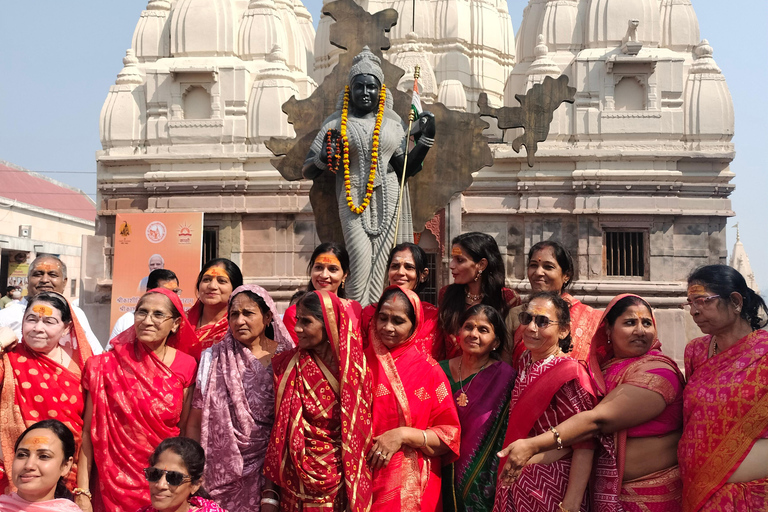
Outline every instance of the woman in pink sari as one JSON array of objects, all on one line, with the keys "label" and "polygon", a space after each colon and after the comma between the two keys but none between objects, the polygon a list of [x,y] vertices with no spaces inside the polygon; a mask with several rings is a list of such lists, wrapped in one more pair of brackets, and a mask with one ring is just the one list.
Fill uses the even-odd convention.
[{"label": "woman in pink sari", "polygon": [[[551,240],[540,242],[531,247],[528,256],[527,276],[533,293],[541,291],[557,292],[570,305],[572,349],[569,353],[570,357],[583,361],[588,360],[590,342],[601,320],[601,312],[585,305],[566,291],[574,279],[574,264],[569,251],[559,243]],[[503,349],[502,359],[513,366],[517,364],[520,356],[525,349],[522,339],[523,332],[517,318],[523,307],[517,307],[510,310],[506,321],[512,344]]]},{"label": "woman in pink sari", "polygon": [[684,512],[715,511],[747,512],[768,509],[768,371],[768,333],[763,329],[768,309],[763,299],[749,288],[739,272],[725,265],[709,265],[695,270],[688,279],[688,301],[693,319],[705,335],[690,342],[685,349],[685,365],[688,382],[684,395],[683,434],[677,450],[683,482],[683,508]]},{"label": "woman in pink sari", "polygon": [[87,512],[91,510],[113,512],[135,510],[149,503],[149,494],[141,471],[155,447],[165,438],[179,435],[185,428],[192,396],[191,392],[196,372],[196,361],[170,345],[194,345],[194,329],[187,321],[178,295],[164,288],[156,288],[143,295],[136,306],[134,329],[128,329],[112,340],[114,350],[88,359],[83,376],[83,386],[87,393],[83,432],[83,444],[79,460],[78,487],[91,492],[93,503],[83,493],[77,496],[77,503]]},{"label": "woman in pink sari", "polygon": [[430,511],[441,510],[441,481],[442,465],[455,461],[459,454],[460,424],[447,379],[438,363],[420,351],[416,345],[422,313],[419,297],[411,290],[392,285],[384,291],[369,329],[369,344],[366,355],[374,380],[373,419],[374,445],[367,456],[373,471],[373,511]]},{"label": "woman in pink sari", "polygon": [[[293,348],[293,343],[280,317],[274,302],[265,289],[256,285],[243,285],[235,290],[230,297],[228,315],[230,328],[223,341],[204,351],[201,359],[188,427],[188,436],[201,442],[207,456],[204,476],[206,488],[213,498],[230,511],[259,511],[265,480],[262,469],[274,419],[274,399],[272,356]],[[270,490],[264,496],[273,498],[276,491]]]},{"label": "woman in pink sari", "polygon": [[[524,328],[523,341],[527,349],[520,359],[520,370],[511,396],[510,418],[503,449],[499,454],[501,460],[494,512],[584,512],[595,510],[602,512],[617,511],[619,482],[612,443],[604,436],[590,437],[565,449],[556,426],[567,420],[594,407],[596,400],[588,372],[581,363],[565,354],[570,347],[568,303],[556,292],[538,292],[532,295],[519,319]],[[523,466],[517,466],[507,459],[516,441],[544,435],[557,440],[555,450],[531,459]]]},{"label": "woman in pink sari", "polygon": [[519,440],[510,447],[508,463],[513,472],[519,471],[533,455],[557,448],[558,439],[564,447],[585,441],[600,433],[613,435],[617,451],[617,472],[623,482],[620,497],[622,509],[627,512],[675,512],[681,510],[682,484],[677,463],[677,447],[682,428],[682,403],[684,379],[675,362],[661,353],[654,319],[650,306],[639,296],[626,294],[615,297],[603,313],[603,319],[591,343],[590,365],[597,392],[605,398],[594,409],[580,413],[555,426],[558,436],[548,432],[533,438]]}]

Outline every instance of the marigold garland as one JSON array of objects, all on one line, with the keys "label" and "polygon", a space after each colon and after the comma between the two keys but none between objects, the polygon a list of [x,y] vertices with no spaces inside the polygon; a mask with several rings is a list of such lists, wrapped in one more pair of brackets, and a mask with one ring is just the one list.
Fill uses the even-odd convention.
[{"label": "marigold garland", "polygon": [[349,96],[350,93],[349,86],[345,86],[345,90],[341,120],[342,158],[344,169],[344,182],[346,194],[346,198],[348,206],[353,213],[360,214],[369,206],[371,197],[373,192],[373,184],[375,179],[378,161],[378,155],[380,135],[380,131],[385,107],[386,93],[386,86],[382,84],[379,99],[379,103],[373,135],[371,158],[371,163],[368,180],[366,188],[366,194],[360,206],[355,206],[351,193],[351,189],[349,165],[349,142],[347,136],[347,127]]}]

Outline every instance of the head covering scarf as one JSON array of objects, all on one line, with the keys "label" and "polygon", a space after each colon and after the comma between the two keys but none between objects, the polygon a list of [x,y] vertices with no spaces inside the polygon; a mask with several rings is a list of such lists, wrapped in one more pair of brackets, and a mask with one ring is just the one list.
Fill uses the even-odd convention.
[{"label": "head covering scarf", "polygon": [[[621,300],[626,297],[635,297],[647,303],[646,299],[634,294],[622,294],[617,296],[611,301],[603,312],[599,324],[591,341],[588,368],[595,387],[595,391],[599,397],[607,395],[606,385],[602,370],[603,366],[615,357],[612,344],[608,340],[608,335],[606,331],[607,323],[606,318],[614,306]],[[649,351],[654,350],[661,351],[661,344],[657,337],[655,338]],[[656,320],[651,309],[651,314],[655,330],[656,328]]]},{"label": "head covering scarf", "polygon": [[[258,505],[264,481],[262,469],[274,419],[274,395],[272,366],[265,367],[251,354],[250,350],[235,339],[231,327],[222,341],[211,348],[210,371],[202,400],[201,444],[208,456],[204,474],[207,490],[225,506],[233,510]],[[293,342],[281,318],[273,300],[264,288],[256,285],[243,285],[234,290],[229,299],[230,308],[235,297],[244,292],[251,292],[262,298],[272,314],[271,325],[274,331],[274,340],[277,344],[275,354],[290,350],[293,346]]]},{"label": "head covering scarf", "polygon": [[56,499],[38,502],[29,502],[21,498],[15,493],[8,495],[0,495],[0,509],[4,512],[81,512],[81,509],[72,501],[65,499]]},{"label": "head covering scarf", "polygon": [[[307,507],[331,510],[343,493],[346,497],[346,511],[363,512],[370,509],[372,496],[371,474],[365,458],[372,443],[371,420],[372,384],[362,349],[360,335],[355,328],[347,307],[334,293],[316,290],[322,308],[325,331],[339,365],[338,380],[321,361],[315,359],[310,352],[298,347],[274,359],[276,396],[275,403],[276,417],[265,461],[265,475],[283,489],[281,510],[303,510]],[[341,455],[337,463],[336,454],[339,450]]]},{"label": "head covering scarf", "polygon": [[[28,348],[22,337],[22,342],[2,357],[3,372],[0,398],[0,446],[2,446],[3,462],[9,479],[0,478],[0,493],[6,485],[15,490],[10,478],[11,466],[14,456],[14,443],[27,427],[45,418],[54,417],[64,423],[74,434],[76,446],[75,464],[68,478],[69,484],[76,484],[77,456],[82,439],[83,415],[85,405],[80,381],[85,362],[93,353],[84,331],[66,298],[56,292],[48,292],[59,296],[70,308],[71,322],[69,331],[63,334],[59,342],[64,348],[71,350],[71,358],[78,369],[75,373],[68,367],[63,367],[57,362]],[[61,400],[64,395],[67,399]]]}]

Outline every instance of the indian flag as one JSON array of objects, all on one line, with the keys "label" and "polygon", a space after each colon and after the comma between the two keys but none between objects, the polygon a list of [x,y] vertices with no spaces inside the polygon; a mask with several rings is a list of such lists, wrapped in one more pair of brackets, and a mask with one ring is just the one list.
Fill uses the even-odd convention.
[{"label": "indian flag", "polygon": [[417,78],[414,78],[413,91],[411,109],[413,113],[414,121],[418,119],[422,112],[422,108],[420,98]]}]

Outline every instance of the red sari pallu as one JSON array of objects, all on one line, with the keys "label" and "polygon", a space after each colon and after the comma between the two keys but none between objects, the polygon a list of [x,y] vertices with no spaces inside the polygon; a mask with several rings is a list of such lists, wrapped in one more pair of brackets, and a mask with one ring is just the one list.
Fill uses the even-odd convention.
[{"label": "red sari pallu", "polygon": [[[676,363],[661,352],[661,342],[656,338],[649,352],[640,357],[615,359],[612,346],[608,341],[605,325],[605,317],[618,301],[628,296],[642,297],[629,294],[623,294],[614,298],[606,308],[591,343],[590,360],[590,370],[598,396],[603,397],[620,385],[626,384],[656,392],[664,398],[667,408],[657,417],[645,423],[613,434],[617,455],[617,467],[620,480],[623,480],[627,438],[663,436],[682,429],[682,396],[685,380]],[[639,478],[623,482],[620,497],[622,509],[626,512],[677,512],[681,511],[682,487],[679,467],[676,465]]]},{"label": "red sari pallu", "polygon": [[198,299],[188,312],[188,321],[195,330],[195,339],[174,347],[194,357],[198,362],[203,351],[224,339],[229,328],[227,315],[215,323],[196,328],[202,313],[204,306]]},{"label": "red sari pallu", "polygon": [[435,433],[449,448],[449,452],[441,457],[428,457],[420,450],[404,445],[398,453],[393,454],[387,466],[373,473],[373,490],[374,502],[371,511],[430,511],[441,510],[441,488],[442,466],[456,460],[459,456],[461,435],[459,421],[447,378],[437,362],[421,352],[417,346],[420,329],[422,310],[418,296],[412,291],[401,288],[411,302],[417,316],[414,334],[400,345],[390,350],[381,341],[373,321],[369,328],[370,344],[366,350],[366,354],[374,381],[373,424],[373,436],[379,436],[392,429],[405,426],[423,430],[428,429]]},{"label": "red sari pallu", "polygon": [[[76,450],[74,459],[77,463],[82,437],[84,404],[81,375],[85,362],[94,354],[76,317],[73,313],[71,330],[65,342],[73,348],[72,361],[68,367],[64,367],[46,356],[37,353],[28,348],[23,341],[3,355],[0,370],[0,379],[2,386],[0,393],[0,440],[2,448],[4,472],[0,466],[0,493],[16,492],[12,483],[11,468],[15,453],[13,448],[16,441],[26,428],[39,421],[50,418],[62,421],[74,434]],[[71,490],[76,487],[77,468],[75,463],[67,479],[67,485]]]},{"label": "red sari pallu", "polygon": [[[507,446],[516,440],[535,436],[543,433],[574,415],[593,408],[596,401],[588,373],[581,363],[569,357],[551,357],[533,363],[530,353],[526,351],[521,358],[523,370],[519,373],[512,393],[509,424],[503,446]],[[498,512],[549,512],[557,509],[566,492],[571,465],[571,456],[566,456],[550,464],[532,464],[525,466],[512,485],[505,485],[499,480],[493,511]],[[615,451],[611,437],[600,435],[595,440],[572,446],[573,449],[594,447],[595,451],[591,481],[585,492],[581,511],[614,512],[619,511],[618,496],[620,484],[616,467]],[[499,479],[507,458],[499,460]]]},{"label": "red sari pallu", "polygon": [[362,512],[369,510],[371,505],[371,473],[365,459],[372,444],[371,423],[371,378],[362,352],[360,334],[355,329],[346,304],[334,294],[326,291],[313,291],[320,297],[328,339],[339,362],[339,374],[335,375],[322,361],[310,352],[299,347],[275,356],[272,361],[275,381],[275,421],[266,455],[264,470],[266,476],[281,488],[280,511],[285,512],[316,510]]},{"label": "red sari pallu", "polygon": [[[180,435],[178,425],[184,402],[184,389],[194,381],[194,370],[188,378],[164,365],[155,354],[136,338],[135,329],[128,329],[112,340],[113,350],[88,360],[83,377],[83,385],[91,395],[93,410],[90,433],[93,447],[93,459],[98,478],[98,489],[91,486],[94,497],[94,510],[104,509],[110,512],[137,510],[150,502],[149,491],[143,472],[152,453],[163,439]],[[189,343],[195,332],[186,319],[178,295],[168,290],[160,288],[151,291],[166,295],[182,315],[182,324],[178,332],[167,339],[168,344]],[[170,366],[194,366],[194,360],[179,350]]]},{"label": "red sari pallu", "polygon": [[685,364],[688,383],[684,392],[684,431],[678,447],[678,456],[683,482],[683,508],[684,512],[715,511],[727,511],[740,512],[768,510],[768,478],[741,483],[727,483],[757,441],[768,437],[768,331],[757,330],[738,341],[733,347],[708,358],[712,337],[708,335],[691,341],[685,349]]},{"label": "red sari pallu", "polygon": [[[437,361],[445,360],[445,348],[443,344],[443,340],[438,336],[438,311],[437,307],[429,303],[421,302],[421,324],[415,337],[416,339],[415,344],[420,352],[430,356]],[[369,344],[369,338],[368,334],[370,325],[374,318],[377,304],[371,304],[363,309],[362,314],[362,321],[363,347],[366,349]]]}]

